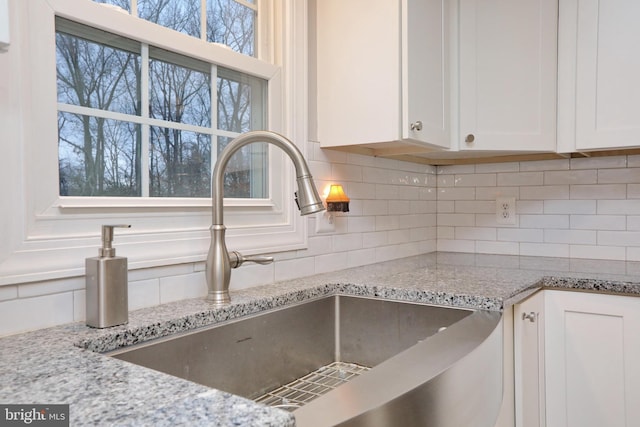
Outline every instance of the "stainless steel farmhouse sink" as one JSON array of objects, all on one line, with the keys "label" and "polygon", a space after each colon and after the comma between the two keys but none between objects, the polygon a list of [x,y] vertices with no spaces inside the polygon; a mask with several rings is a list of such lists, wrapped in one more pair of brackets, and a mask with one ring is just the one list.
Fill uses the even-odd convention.
[{"label": "stainless steel farmhouse sink", "polygon": [[110,352],[113,357],[275,406],[292,410],[298,426],[467,426],[494,426],[502,399],[502,320],[499,312],[475,311],[412,303],[347,296],[331,296],[312,300]]}]

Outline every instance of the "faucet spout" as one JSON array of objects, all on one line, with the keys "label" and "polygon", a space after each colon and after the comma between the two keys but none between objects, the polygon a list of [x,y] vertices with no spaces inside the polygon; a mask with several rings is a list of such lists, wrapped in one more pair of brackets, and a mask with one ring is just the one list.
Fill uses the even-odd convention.
[{"label": "faucet spout", "polygon": [[289,140],[283,136],[269,131],[252,131],[240,135],[230,142],[218,157],[212,175],[212,211],[211,242],[206,263],[206,277],[208,288],[207,299],[219,305],[225,304],[230,301],[229,292],[229,285],[231,273],[231,269],[243,264],[237,260],[242,258],[244,262],[271,262],[265,258],[253,259],[249,257],[245,258],[236,252],[230,254],[226,248],[223,215],[224,184],[223,179],[224,172],[230,159],[238,150],[247,145],[256,142],[264,142],[275,145],[284,151],[292,161],[295,167],[298,190],[296,194],[296,202],[302,215],[306,215],[319,212],[325,209],[316,189],[308,166],[300,150]]}]

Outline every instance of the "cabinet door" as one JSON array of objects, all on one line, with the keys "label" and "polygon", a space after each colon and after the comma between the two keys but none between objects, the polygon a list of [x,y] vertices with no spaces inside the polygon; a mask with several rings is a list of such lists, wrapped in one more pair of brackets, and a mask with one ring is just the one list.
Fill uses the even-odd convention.
[{"label": "cabinet door", "polygon": [[567,129],[560,129],[558,137],[564,151],[569,151],[573,148],[580,150],[640,146],[640,85],[638,79],[640,75],[640,25],[640,2],[636,0],[566,0],[561,3],[560,16],[559,73],[559,120]]},{"label": "cabinet door", "polygon": [[639,425],[640,421],[640,347],[640,298],[585,293],[554,291],[545,291],[545,303],[546,423],[546,427],[618,427]]},{"label": "cabinet door", "polygon": [[403,111],[402,138],[414,140],[446,148],[450,147],[450,110],[449,75],[449,0],[402,0],[402,107]]},{"label": "cabinet door", "polygon": [[473,150],[541,151],[555,151],[556,114],[557,40],[557,0],[459,0],[459,7],[459,130],[459,148]]},{"label": "cabinet door", "polygon": [[539,427],[544,425],[544,371],[544,299],[543,292],[539,291],[514,307],[514,338],[515,406],[515,427]]},{"label": "cabinet door", "polygon": [[401,36],[400,31],[400,6],[398,2],[383,0],[316,0],[316,24],[317,99],[318,141],[325,147],[354,145],[384,141],[396,141],[400,139],[400,90],[401,86],[400,53]]}]

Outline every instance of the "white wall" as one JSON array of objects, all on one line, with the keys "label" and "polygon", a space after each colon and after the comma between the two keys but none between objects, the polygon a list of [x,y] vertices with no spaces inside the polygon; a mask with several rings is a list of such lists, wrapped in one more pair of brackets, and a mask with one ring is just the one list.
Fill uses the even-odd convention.
[{"label": "white wall", "polygon": [[[523,162],[438,167],[438,250],[500,254],[640,261],[640,156],[614,156]],[[495,200],[497,196],[514,196],[516,200],[516,225],[497,225],[495,218]]]},{"label": "white wall", "polygon": [[[315,217],[310,217],[308,249],[274,254],[276,262],[266,266],[248,264],[232,272],[231,290],[259,285],[434,251],[436,246],[436,167],[321,150],[318,143],[308,142],[307,158],[320,191],[327,185],[334,182],[341,183],[351,200],[349,214],[336,214],[336,232],[315,234]],[[81,320],[85,318],[84,276],[73,278],[12,285],[0,287],[0,336]],[[130,310],[206,295],[204,263],[191,263],[150,269],[130,270],[129,275],[129,306]],[[118,255],[127,256],[126,251],[118,250]]]}]

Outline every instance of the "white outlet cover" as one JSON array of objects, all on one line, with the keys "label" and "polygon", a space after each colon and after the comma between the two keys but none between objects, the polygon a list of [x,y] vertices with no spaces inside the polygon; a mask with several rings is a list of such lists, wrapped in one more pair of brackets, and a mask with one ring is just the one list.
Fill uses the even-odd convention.
[{"label": "white outlet cover", "polygon": [[516,201],[515,197],[498,197],[496,200],[496,220],[497,224],[508,225],[516,225]]},{"label": "white outlet cover", "polygon": [[316,225],[316,234],[327,233],[335,232],[335,219],[333,214],[326,211],[316,213],[315,221]]}]

